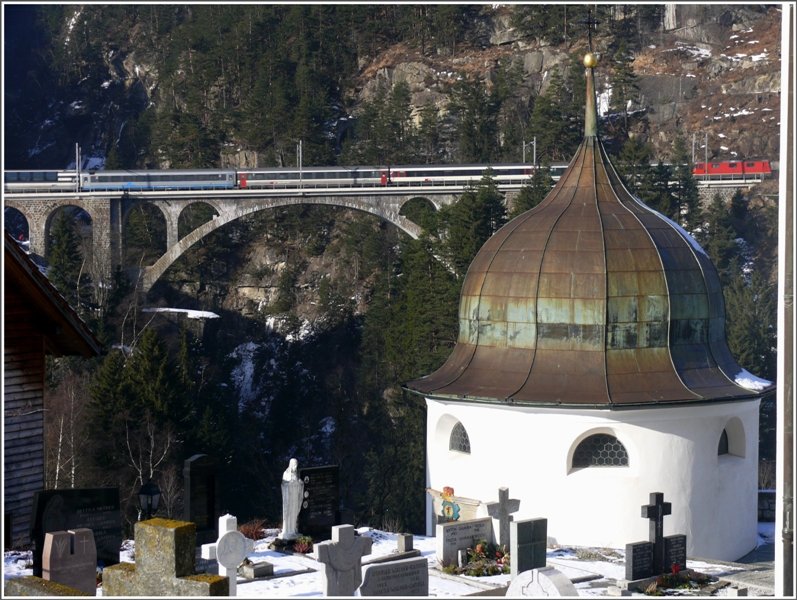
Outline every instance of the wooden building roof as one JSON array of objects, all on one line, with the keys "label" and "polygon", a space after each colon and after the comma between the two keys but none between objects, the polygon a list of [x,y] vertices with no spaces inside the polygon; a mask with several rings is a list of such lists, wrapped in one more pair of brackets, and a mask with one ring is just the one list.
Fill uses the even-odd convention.
[{"label": "wooden building roof", "polygon": [[[48,354],[93,356],[99,354],[101,345],[86,324],[12,237],[4,231],[4,290],[3,315],[6,335],[8,331],[8,324],[17,319],[31,319],[31,314],[35,315],[34,327],[41,333],[45,341],[45,350]],[[10,342],[6,336],[5,343]]]}]

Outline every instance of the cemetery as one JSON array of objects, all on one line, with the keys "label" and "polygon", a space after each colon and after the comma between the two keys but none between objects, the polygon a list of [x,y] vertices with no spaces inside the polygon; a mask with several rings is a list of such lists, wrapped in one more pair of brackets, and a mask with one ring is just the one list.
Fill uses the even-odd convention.
[{"label": "cemetery", "polygon": [[[497,489],[499,501],[479,502],[476,512],[488,512],[491,516],[452,520],[441,518],[434,537],[397,534],[343,523],[330,525],[329,535],[314,535],[311,552],[299,552],[280,542],[286,531],[292,536],[307,537],[298,527],[299,515],[287,510],[286,514],[297,522],[282,523],[280,528],[262,528],[254,540],[240,532],[252,533],[252,528],[240,527],[234,515],[219,515],[213,541],[199,544],[197,523],[153,517],[137,522],[134,540],[125,540],[117,560],[97,574],[98,552],[92,530],[85,528],[43,533],[42,576],[33,575],[33,552],[6,552],[4,564],[4,595],[155,596],[222,596],[265,597],[306,596],[443,596],[492,595],[518,597],[560,596],[731,595],[772,595],[771,574],[757,572],[760,566],[687,558],[685,534],[664,535],[667,516],[677,509],[658,492],[650,492],[648,502],[627,518],[648,520],[649,540],[629,542],[624,549],[561,546],[552,541],[546,517],[514,518],[521,514],[519,502],[511,502],[507,488]],[[762,528],[762,542],[773,541],[774,528]],[[456,503],[457,497],[450,493],[448,502]]]},{"label": "cemetery", "polygon": [[[429,376],[408,383],[407,389],[427,399],[428,437],[426,536],[365,527],[341,504],[341,465],[301,465],[291,457],[282,477],[271,483],[282,494],[280,521],[249,528],[236,515],[225,514],[220,462],[204,453],[184,461],[182,515],[166,515],[152,480],[142,484],[133,539],[123,539],[118,489],[43,490],[35,494],[30,529],[31,550],[5,553],[3,595],[130,596],[348,597],[347,596],[645,596],[645,595],[742,596],[775,595],[771,561],[730,562],[751,549],[775,543],[775,527],[758,523],[754,504],[759,394],[723,377],[715,363],[694,367],[692,357],[676,362],[660,349],[658,312],[666,305],[663,266],[679,273],[710,274],[705,289],[720,289],[716,277],[669,225],[637,207],[611,186],[610,167],[597,138],[591,53],[584,57],[588,87],[585,138],[578,160],[589,167],[550,193],[550,205],[570,211],[574,189],[590,200],[598,188],[615,265],[589,265],[603,240],[585,235],[605,226],[597,212],[578,209],[562,231],[516,228],[500,244],[489,240],[473,264],[498,265],[468,272],[462,306],[468,305],[468,292],[497,299],[515,283],[501,269],[518,260],[515,250],[543,238],[577,245],[578,255],[543,262],[541,251],[536,268],[542,283],[525,299],[540,305],[540,322],[520,322],[534,311],[508,317],[512,303],[494,311],[507,320],[466,323],[458,345],[473,338],[484,346],[452,353],[452,359]],[[694,293],[685,287],[667,302],[683,301],[680,346],[700,340],[697,315],[688,315]],[[588,301],[558,271],[544,272],[549,262],[582,265],[593,294]],[[500,461],[478,451],[494,439],[496,422],[513,446],[506,453],[528,460]],[[637,344],[637,294],[647,302],[644,336],[652,339]],[[620,242],[626,234],[637,245],[640,273],[656,275],[644,280],[630,267],[633,255]],[[560,363],[586,368],[584,378],[558,376]],[[522,335],[506,333],[519,324],[538,332],[538,348]],[[482,279],[496,288],[489,294],[483,289]],[[676,256],[672,266],[658,256]],[[563,343],[563,332],[579,331]],[[613,323],[600,322],[609,310]]]}]

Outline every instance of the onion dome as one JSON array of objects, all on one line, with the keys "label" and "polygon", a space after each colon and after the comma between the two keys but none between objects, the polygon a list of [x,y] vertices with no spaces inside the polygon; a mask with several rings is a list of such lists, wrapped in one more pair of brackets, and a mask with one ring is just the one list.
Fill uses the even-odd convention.
[{"label": "onion dome", "polygon": [[597,117],[593,71],[595,55],[585,56],[587,90],[584,140],[558,183],[539,205],[510,221],[484,244],[469,267],[461,292],[458,342],[446,362],[433,374],[408,383],[406,388],[431,398],[485,402],[613,408],[672,403],[694,403],[756,398],[771,383],[752,377],[733,360],[726,342],[724,301],[717,272],[703,248],[679,225],[645,205],[624,187],[597,135]]}]

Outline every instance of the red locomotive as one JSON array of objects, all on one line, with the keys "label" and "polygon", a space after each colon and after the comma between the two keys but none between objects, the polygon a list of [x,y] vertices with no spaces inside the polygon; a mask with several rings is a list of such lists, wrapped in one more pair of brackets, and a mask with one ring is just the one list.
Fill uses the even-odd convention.
[{"label": "red locomotive", "polygon": [[714,177],[727,179],[736,178],[742,179],[749,178],[760,178],[764,176],[773,174],[769,160],[746,161],[719,161],[706,163],[700,162],[694,164],[693,171],[693,176],[703,177],[707,176],[710,178]]}]

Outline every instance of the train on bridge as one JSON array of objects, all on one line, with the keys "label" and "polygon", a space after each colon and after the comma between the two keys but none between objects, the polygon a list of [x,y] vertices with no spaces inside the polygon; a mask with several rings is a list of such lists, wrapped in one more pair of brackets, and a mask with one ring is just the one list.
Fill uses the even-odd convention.
[{"label": "train on bridge", "polygon": [[[4,171],[4,192],[9,193],[94,192],[117,192],[234,189],[294,189],[375,187],[386,186],[459,186],[477,183],[489,168],[497,184],[524,184],[537,168],[528,164],[501,164],[497,165],[426,165],[379,167],[315,167],[293,168],[156,170],[105,170],[81,172],[62,170]],[[693,174],[699,181],[760,179],[773,173],[772,165],[766,160],[751,161],[722,161],[694,164]],[[556,180],[565,171],[568,163],[555,163],[549,167],[551,176]]]}]

